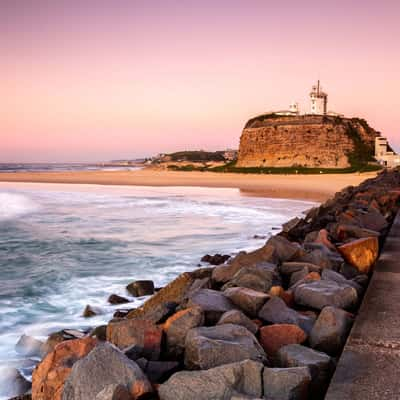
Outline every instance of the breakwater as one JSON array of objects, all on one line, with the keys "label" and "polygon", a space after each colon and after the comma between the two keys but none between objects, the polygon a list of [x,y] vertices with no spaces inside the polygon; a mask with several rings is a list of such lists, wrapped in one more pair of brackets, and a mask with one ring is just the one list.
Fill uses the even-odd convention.
[{"label": "breakwater", "polygon": [[[400,174],[396,171],[386,172],[355,187],[346,188],[320,207],[310,210],[303,219],[296,219],[285,224],[281,233],[269,239],[263,247],[251,253],[243,252],[222,264],[185,273],[157,292],[141,307],[118,314],[112,321],[89,332],[57,332],[43,346],[32,338],[24,338],[19,346],[39,350],[46,356],[33,373],[32,399],[36,400],[59,399],[69,400],[106,399],[241,399],[245,398],[302,399],[323,398],[353,322],[378,256],[399,206],[400,192]],[[149,281],[135,283],[129,288],[142,294],[154,291]]]}]

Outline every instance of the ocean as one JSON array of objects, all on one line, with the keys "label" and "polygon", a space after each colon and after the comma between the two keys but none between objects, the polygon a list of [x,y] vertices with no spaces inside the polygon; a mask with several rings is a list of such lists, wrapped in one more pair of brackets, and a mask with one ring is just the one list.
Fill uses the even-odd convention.
[{"label": "ocean", "polygon": [[93,164],[85,163],[0,163],[0,173],[5,172],[57,172],[80,171],[128,171],[140,169],[142,167],[135,165],[127,165],[115,163],[91,163]]},{"label": "ocean", "polygon": [[[41,338],[62,328],[85,328],[102,324],[109,320],[117,306],[108,305],[106,299],[112,293],[127,296],[125,287],[129,282],[139,279],[153,279],[156,286],[163,286],[182,272],[197,268],[202,256],[208,253],[234,254],[242,250],[251,250],[262,246],[268,236],[278,231],[284,222],[315,205],[310,202],[249,196],[236,189],[153,187],[136,187],[80,185],[0,183],[0,366],[24,358],[15,353],[14,346],[21,334],[26,334]],[[102,311],[98,316],[88,319],[81,316],[87,303]],[[132,303],[118,308],[134,308],[144,300],[131,298]],[[22,371],[27,377],[31,372],[28,368]]]}]

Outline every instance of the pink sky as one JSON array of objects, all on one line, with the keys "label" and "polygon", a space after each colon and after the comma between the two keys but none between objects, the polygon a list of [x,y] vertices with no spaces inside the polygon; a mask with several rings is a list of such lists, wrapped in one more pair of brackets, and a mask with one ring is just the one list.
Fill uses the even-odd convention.
[{"label": "pink sky", "polygon": [[186,149],[208,149],[237,148],[241,131],[247,119],[268,110],[285,108],[293,100],[299,101],[304,111],[311,85],[319,78],[329,95],[328,108],[352,116],[362,117],[389,138],[394,147],[400,150],[400,43],[400,2],[363,0],[326,2],[318,1],[215,1],[56,0],[2,0],[0,4],[0,83],[2,99],[0,103],[0,162],[91,161],[138,157]]}]

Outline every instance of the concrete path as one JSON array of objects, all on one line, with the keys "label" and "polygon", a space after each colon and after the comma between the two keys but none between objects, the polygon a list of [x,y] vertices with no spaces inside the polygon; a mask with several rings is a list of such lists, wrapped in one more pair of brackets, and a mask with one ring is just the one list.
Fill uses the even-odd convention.
[{"label": "concrete path", "polygon": [[400,212],[395,219],[374,272],[359,312],[339,362],[326,396],[325,400],[368,400],[372,399],[389,400],[400,400]]}]

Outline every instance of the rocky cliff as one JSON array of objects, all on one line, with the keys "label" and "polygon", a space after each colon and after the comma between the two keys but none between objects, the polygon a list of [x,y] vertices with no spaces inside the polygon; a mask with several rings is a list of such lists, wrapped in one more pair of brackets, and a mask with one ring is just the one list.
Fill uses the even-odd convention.
[{"label": "rocky cliff", "polygon": [[279,116],[275,114],[270,114],[251,119],[247,123],[241,135],[237,167],[290,167],[297,166],[313,168],[346,168],[366,163],[373,159],[375,137],[380,135],[362,119],[327,116],[314,116],[310,115],[296,116]]}]

